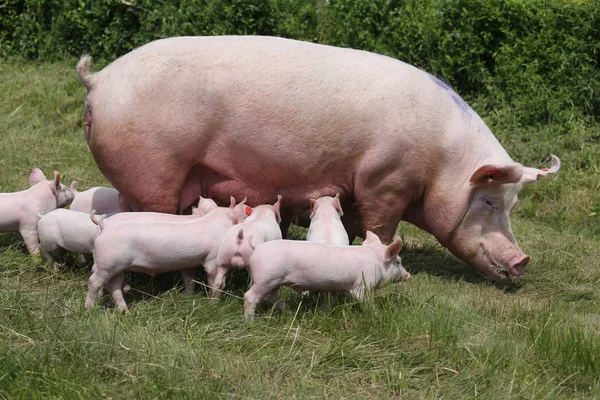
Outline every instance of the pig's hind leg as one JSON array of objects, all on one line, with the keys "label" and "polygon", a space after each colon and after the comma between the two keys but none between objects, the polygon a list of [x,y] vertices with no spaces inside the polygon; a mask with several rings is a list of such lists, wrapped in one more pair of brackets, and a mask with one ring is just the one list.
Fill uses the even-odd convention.
[{"label": "pig's hind leg", "polygon": [[186,295],[190,295],[194,293],[195,287],[195,283],[194,281],[196,269],[195,268],[191,268],[191,269],[182,270],[180,271],[182,279],[184,286],[183,294]]},{"label": "pig's hind leg", "polygon": [[107,284],[107,288],[111,296],[119,311],[128,311],[128,308],[123,296],[123,292],[122,289],[124,285],[125,279],[125,272],[123,271],[110,279]]},{"label": "pig's hind leg", "polygon": [[98,296],[100,291],[104,285],[111,277],[106,272],[99,268],[95,263],[92,268],[92,274],[89,279],[88,286],[88,291],[86,299],[85,305],[86,311],[93,307]]}]

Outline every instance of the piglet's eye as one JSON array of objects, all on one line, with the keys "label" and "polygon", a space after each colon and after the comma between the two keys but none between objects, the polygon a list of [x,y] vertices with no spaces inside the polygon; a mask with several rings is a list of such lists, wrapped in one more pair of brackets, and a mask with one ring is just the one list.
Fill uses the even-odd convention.
[{"label": "piglet's eye", "polygon": [[484,203],[491,208],[494,208],[493,203],[486,199],[483,199]]}]

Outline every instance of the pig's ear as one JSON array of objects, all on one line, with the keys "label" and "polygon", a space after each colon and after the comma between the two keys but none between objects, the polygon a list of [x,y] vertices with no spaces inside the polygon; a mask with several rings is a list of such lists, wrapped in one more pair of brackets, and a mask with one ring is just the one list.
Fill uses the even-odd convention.
[{"label": "pig's ear", "polygon": [[57,193],[60,191],[60,174],[58,171],[54,171],[54,178],[52,187],[54,192]]},{"label": "pig's ear", "polygon": [[378,236],[372,232],[367,230],[365,239],[363,242],[363,244],[381,244],[381,242]]},{"label": "pig's ear", "polygon": [[72,181],[69,188],[75,195],[77,192],[77,181]]},{"label": "pig's ear", "polygon": [[197,215],[198,211],[197,212],[198,208],[199,207],[196,207],[192,206],[192,215]]},{"label": "pig's ear", "polygon": [[401,249],[403,244],[401,238],[397,234],[394,238],[394,239],[393,243],[388,246],[385,253],[385,261],[387,262],[391,260],[395,257],[397,256]]},{"label": "pig's ear", "polygon": [[343,216],[343,212],[341,204],[339,198],[339,193],[337,193],[332,203],[334,207],[338,212],[339,216]]},{"label": "pig's ear", "polygon": [[42,171],[36,166],[32,169],[32,170],[29,177],[29,182],[30,186],[32,186],[36,185],[36,184],[47,180],[47,179]]},{"label": "pig's ear", "polygon": [[230,208],[234,208],[236,203],[235,198],[232,196],[230,196]]},{"label": "pig's ear", "polygon": [[281,206],[282,197],[281,195],[277,195],[278,200],[277,201],[272,207],[273,210],[275,214],[278,225],[279,224],[281,223],[281,216],[280,212]]},{"label": "pig's ear", "polygon": [[470,179],[470,183],[477,185],[494,185],[512,183],[516,183],[520,181],[523,174],[523,168],[521,164],[515,163],[503,165],[485,165],[476,170],[472,175]]},{"label": "pig's ear", "polygon": [[243,197],[245,198],[238,204],[246,204],[247,200],[247,197]]},{"label": "pig's ear", "polygon": [[521,179],[521,183],[529,183],[534,182],[540,177],[545,177],[551,174],[556,174],[560,170],[561,164],[560,160],[557,156],[552,154],[552,163],[550,168],[545,168],[539,169],[527,167],[523,167],[523,175]]}]

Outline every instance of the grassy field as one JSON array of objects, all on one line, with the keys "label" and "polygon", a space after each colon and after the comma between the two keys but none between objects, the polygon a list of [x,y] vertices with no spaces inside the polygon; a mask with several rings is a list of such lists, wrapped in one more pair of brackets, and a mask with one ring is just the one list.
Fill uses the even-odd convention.
[{"label": "grassy field", "polygon": [[[513,230],[524,251],[533,257],[524,279],[496,285],[456,260],[430,236],[404,223],[398,229],[404,237],[403,262],[413,276],[408,283],[389,286],[378,292],[372,304],[359,305],[345,299],[333,308],[323,307],[316,296],[303,298],[287,290],[282,293],[291,310],[280,314],[263,307],[254,324],[242,321],[242,297],[248,278],[243,272],[231,276],[228,293],[220,302],[209,300],[203,290],[185,297],[165,279],[131,275],[133,291],[125,296],[132,312],[120,315],[106,295],[95,309],[85,313],[83,306],[90,265],[76,266],[73,258],[64,264],[50,264],[28,254],[18,234],[0,234],[0,398],[292,398],[404,398],[408,399],[515,398],[550,399],[600,397],[600,196],[599,124],[576,118],[560,125],[527,127],[513,125],[508,108],[483,114],[489,125],[515,159],[538,167],[548,166],[550,151],[560,156],[564,165],[558,176],[525,189],[512,216]],[[83,139],[81,112],[85,91],[76,78],[74,62],[51,64],[0,63],[0,192],[25,190],[29,172],[35,163],[49,176],[57,168],[68,182],[76,178],[81,189],[108,184],[98,170]],[[297,228],[293,233],[299,239],[306,232]]]}]

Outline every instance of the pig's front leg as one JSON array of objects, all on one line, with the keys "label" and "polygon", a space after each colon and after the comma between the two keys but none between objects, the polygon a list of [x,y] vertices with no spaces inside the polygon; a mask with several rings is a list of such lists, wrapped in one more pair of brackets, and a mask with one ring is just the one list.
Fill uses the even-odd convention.
[{"label": "pig's front leg", "polygon": [[32,254],[36,254],[39,253],[38,242],[38,237],[37,228],[23,227],[19,231],[24,241],[28,251]]},{"label": "pig's front leg", "polygon": [[186,295],[190,295],[194,293],[195,288],[195,284],[194,280],[195,276],[195,268],[190,268],[192,269],[180,270],[184,286],[184,289],[183,294]]},{"label": "pig's front leg", "polygon": [[266,291],[254,284],[253,284],[249,290],[244,294],[244,314],[246,321],[251,321],[254,317],[256,307],[260,302],[270,291]]},{"label": "pig's front leg", "polygon": [[365,295],[365,284],[364,280],[361,280],[360,283],[349,291],[350,296],[359,302],[363,302]]}]

